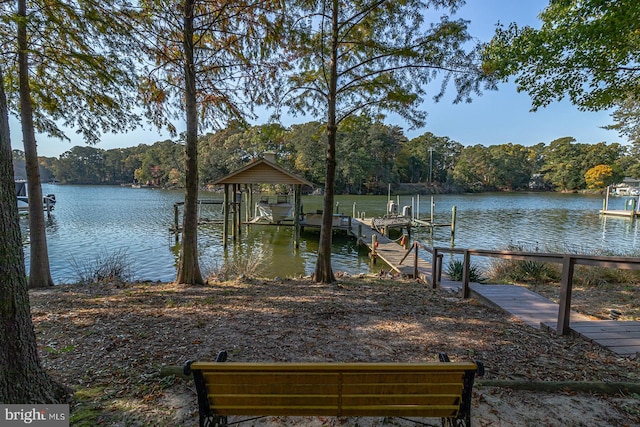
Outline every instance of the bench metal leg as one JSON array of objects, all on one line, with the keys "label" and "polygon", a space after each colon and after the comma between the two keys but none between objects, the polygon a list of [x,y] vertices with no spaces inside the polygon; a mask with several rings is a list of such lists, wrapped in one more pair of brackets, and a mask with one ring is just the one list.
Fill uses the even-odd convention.
[{"label": "bench metal leg", "polygon": [[441,419],[442,425],[442,427],[471,427],[470,418],[471,417],[465,417],[464,419],[462,418],[443,418]]},{"label": "bench metal leg", "polygon": [[222,416],[214,415],[213,416],[207,417],[203,419],[201,419],[200,425],[204,427],[227,427],[228,425],[228,421],[226,416]]}]

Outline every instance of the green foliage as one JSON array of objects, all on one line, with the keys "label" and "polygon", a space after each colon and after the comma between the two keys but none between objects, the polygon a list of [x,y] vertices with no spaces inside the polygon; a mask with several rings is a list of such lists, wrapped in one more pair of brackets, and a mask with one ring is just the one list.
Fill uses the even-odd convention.
[{"label": "green foliage", "polygon": [[[398,127],[383,124],[362,116],[353,116],[339,125],[337,137],[337,157],[342,160],[336,167],[335,186],[337,191],[355,194],[385,192],[388,184],[399,182],[428,183],[432,161],[432,185],[460,188],[466,191],[511,190],[526,190],[533,176],[540,176],[542,181],[533,188],[553,188],[572,191],[587,188],[586,171],[598,165],[609,167],[613,172],[607,183],[621,182],[624,176],[635,176],[634,171],[640,171],[640,164],[635,153],[616,143],[581,144],[570,138],[561,138],[548,145],[541,143],[531,147],[514,144],[464,146],[446,137],[439,137],[428,132],[409,141]],[[236,122],[220,132],[207,134],[199,138],[199,187],[206,187],[210,183],[242,167],[268,149],[274,151],[280,164],[287,169],[319,185],[324,182],[325,168],[326,126],[314,121],[285,128],[276,124],[249,126]],[[40,158],[41,165],[52,170],[55,178],[63,183],[118,184],[131,182],[134,178],[143,184],[148,182],[165,187],[184,187],[185,169],[182,160],[184,149],[183,141],[164,140],[153,144],[121,149],[104,150],[93,147],[74,147],[61,155],[59,159]]]},{"label": "green foliage", "polygon": [[540,283],[545,283],[550,281],[559,280],[559,269],[555,266],[547,263],[531,260],[513,260],[500,259],[492,261],[489,275],[492,280],[499,282],[517,282]]},{"label": "green foliage", "polygon": [[[175,121],[197,122],[199,129],[221,129],[233,120],[244,122],[249,118],[255,118],[252,107],[269,96],[274,71],[278,65],[284,65],[275,52],[280,42],[279,33],[281,26],[283,2],[276,0],[256,2],[191,0],[179,3],[181,10],[187,10],[192,13],[175,13],[177,4],[160,0],[141,1],[141,11],[135,37],[141,40],[140,50],[148,58],[143,64],[144,69],[139,90],[147,117],[158,127],[168,128],[172,135],[176,135]],[[187,90],[193,91],[191,101],[186,94]]]},{"label": "green foliage", "polygon": [[545,178],[553,184],[558,189],[571,191],[584,189],[588,186],[584,176],[588,170],[598,165],[604,165],[612,168],[612,174],[608,181],[615,182],[621,182],[624,174],[617,166],[618,161],[625,155],[625,148],[617,143],[608,145],[604,143],[592,144],[586,144],[576,143],[574,138],[566,137],[552,141],[544,152],[545,162],[542,168]]},{"label": "green foliage", "polygon": [[426,182],[445,183],[452,172],[460,155],[464,148],[460,143],[453,141],[447,137],[440,137],[428,132],[409,141],[403,142],[397,158],[397,167],[400,174],[400,178],[401,182],[412,183],[422,183]]},{"label": "green foliage", "polygon": [[[462,260],[454,259],[448,264],[447,269],[447,274],[455,281],[463,281],[463,274],[464,264]],[[485,281],[485,279],[482,275],[481,269],[477,265],[471,264],[469,267],[469,278],[470,282],[481,283]]]},{"label": "green foliage", "polygon": [[[16,27],[24,22],[28,46],[29,86],[33,107],[33,122],[36,130],[57,138],[68,139],[65,128],[73,128],[84,137],[88,143],[98,143],[103,132],[123,132],[138,125],[139,118],[134,112],[136,85],[135,66],[131,54],[134,40],[129,37],[132,26],[131,11],[126,3],[109,0],[97,2],[81,0],[77,1],[56,0],[51,3],[37,0],[26,5],[28,19],[22,19],[12,10],[4,9],[1,13],[0,34],[5,52],[17,52]],[[7,71],[5,80],[10,111],[16,115],[20,113],[19,75],[16,61],[11,59],[12,55],[5,55],[3,63]]]},{"label": "green foliage", "polygon": [[[381,118],[386,112],[394,111],[414,125],[422,124],[427,114],[418,107],[427,87],[439,74],[444,82],[435,98],[440,99],[448,83],[453,83],[457,92],[455,102],[469,101],[471,95],[492,87],[491,78],[482,71],[467,29],[467,21],[450,19],[446,16],[425,26],[426,14],[430,12],[455,12],[463,2],[458,0],[445,2],[429,0],[413,0],[400,2],[391,0],[343,2],[298,0],[292,3],[300,18],[290,30],[290,48],[295,67],[286,83],[284,105],[296,113],[302,111],[317,117],[327,117],[330,102],[335,102],[336,123],[357,112],[373,118]],[[336,60],[333,78],[328,74],[332,56]],[[315,15],[320,19],[303,19]]]},{"label": "green foliage", "polygon": [[640,81],[638,77],[640,58],[640,37],[637,24],[640,20],[640,3],[634,0],[607,1],[587,0],[583,1],[551,1],[539,16],[543,23],[540,29],[528,27],[520,28],[515,23],[507,27],[499,26],[493,39],[483,51],[485,71],[505,80],[514,74],[518,90],[528,92],[532,99],[534,110],[567,96],[579,109],[595,111],[618,107],[614,118],[619,123],[615,127],[636,142],[639,121],[638,106],[634,96],[640,92]]}]

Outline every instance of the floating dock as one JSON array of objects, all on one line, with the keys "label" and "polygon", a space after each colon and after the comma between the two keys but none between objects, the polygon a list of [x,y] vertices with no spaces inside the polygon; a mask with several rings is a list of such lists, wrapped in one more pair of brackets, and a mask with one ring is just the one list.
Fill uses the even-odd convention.
[{"label": "floating dock", "polygon": [[633,219],[640,217],[640,196],[635,196],[632,198],[628,198],[625,202],[625,210],[613,210],[609,209],[609,198],[611,190],[610,186],[609,186],[606,193],[605,198],[603,202],[603,209],[598,212],[603,215],[622,217]]}]

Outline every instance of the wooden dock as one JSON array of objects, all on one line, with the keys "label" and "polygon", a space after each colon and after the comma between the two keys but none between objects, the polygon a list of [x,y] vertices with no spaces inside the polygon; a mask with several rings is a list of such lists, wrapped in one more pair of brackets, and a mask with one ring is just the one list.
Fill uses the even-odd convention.
[{"label": "wooden dock", "polygon": [[[393,270],[403,275],[414,277],[414,267],[415,255],[412,253],[407,255],[408,249],[406,249],[397,242],[390,239],[372,228],[372,219],[364,219],[352,218],[351,227],[352,234],[359,239],[360,243],[366,245],[372,253],[375,252],[375,256],[385,262]],[[431,272],[431,263],[423,260],[418,257],[418,273],[419,277],[423,277]],[[373,235],[377,242],[377,247],[373,249]]]},{"label": "wooden dock", "polygon": [[634,219],[640,217],[640,213],[639,211],[629,210],[602,210],[601,209],[600,214],[605,215],[622,217]]},{"label": "wooden dock", "polygon": [[[473,292],[488,303],[495,305],[533,327],[539,329],[547,329],[555,332],[557,328],[559,305],[523,287],[514,285],[496,285],[471,283],[470,287]],[[640,321],[626,321],[600,320],[572,311],[570,315],[570,325],[571,333],[607,349],[620,356],[633,357],[640,356]],[[462,283],[444,280],[440,283],[442,288],[456,292],[462,288]]]},{"label": "wooden dock", "polygon": [[[636,321],[596,320],[589,320],[585,321],[572,321],[570,324],[571,332],[576,335],[588,341],[602,346],[621,356],[640,357],[640,322]],[[545,324],[543,325],[555,330],[556,323]]]}]

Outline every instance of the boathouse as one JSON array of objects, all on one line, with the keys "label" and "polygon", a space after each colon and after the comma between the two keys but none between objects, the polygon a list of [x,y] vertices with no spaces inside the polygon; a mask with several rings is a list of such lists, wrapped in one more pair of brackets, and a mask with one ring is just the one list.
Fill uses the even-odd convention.
[{"label": "boathouse", "polygon": [[223,216],[223,246],[227,247],[229,235],[229,224],[231,224],[231,236],[234,241],[239,237],[241,229],[240,225],[244,222],[248,224],[255,223],[256,215],[254,215],[257,195],[254,191],[256,185],[266,184],[279,185],[286,185],[292,187],[293,203],[294,246],[298,248],[300,239],[301,205],[302,188],[306,186],[313,187],[311,182],[288,171],[277,164],[274,153],[264,153],[262,157],[255,160],[226,176],[214,182],[213,185],[224,185]]}]

